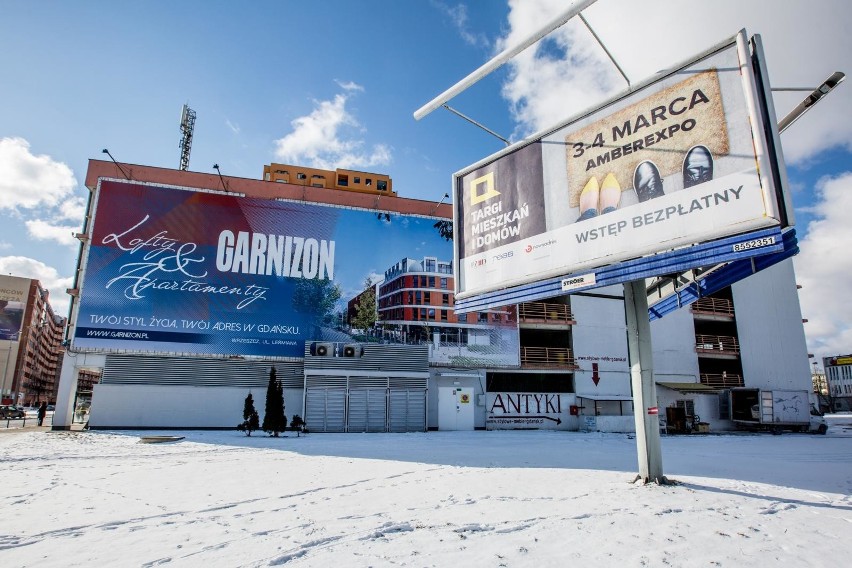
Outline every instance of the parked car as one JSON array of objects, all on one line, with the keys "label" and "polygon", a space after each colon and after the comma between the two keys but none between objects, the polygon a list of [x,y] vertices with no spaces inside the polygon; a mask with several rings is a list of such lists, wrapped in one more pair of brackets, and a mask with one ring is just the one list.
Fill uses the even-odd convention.
[{"label": "parked car", "polygon": [[21,408],[9,405],[0,406],[0,419],[6,419],[25,418],[26,414],[24,410]]}]

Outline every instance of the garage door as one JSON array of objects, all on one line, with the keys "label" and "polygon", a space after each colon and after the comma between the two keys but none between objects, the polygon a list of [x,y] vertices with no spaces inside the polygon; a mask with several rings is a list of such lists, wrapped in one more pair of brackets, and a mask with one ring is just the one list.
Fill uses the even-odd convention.
[{"label": "garage door", "polygon": [[372,388],[370,389],[350,389],[348,403],[348,432],[387,432],[387,388]]},{"label": "garage door", "polygon": [[344,432],[346,421],[346,388],[317,388],[306,388],[305,415],[305,421],[309,430],[316,432]]},{"label": "garage door", "polygon": [[389,432],[422,432],[426,430],[426,389],[395,389],[391,388],[388,396],[389,416]]}]

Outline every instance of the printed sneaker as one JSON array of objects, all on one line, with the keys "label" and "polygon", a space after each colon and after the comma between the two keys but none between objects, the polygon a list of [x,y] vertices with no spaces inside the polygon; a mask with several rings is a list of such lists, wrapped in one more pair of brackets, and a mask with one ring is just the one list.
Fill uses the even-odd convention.
[{"label": "printed sneaker", "polygon": [[663,182],[658,168],[653,162],[645,160],[637,165],[633,178],[634,188],[641,203],[653,198],[664,196],[663,186]]},{"label": "printed sneaker", "polygon": [[690,149],[687,153],[684,160],[682,170],[684,188],[688,188],[713,179],[713,159],[709,149],[702,145],[698,145]]}]

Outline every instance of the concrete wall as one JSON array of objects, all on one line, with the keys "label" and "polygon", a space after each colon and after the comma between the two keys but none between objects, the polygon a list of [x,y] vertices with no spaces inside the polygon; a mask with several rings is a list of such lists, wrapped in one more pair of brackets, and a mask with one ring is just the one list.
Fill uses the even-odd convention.
[{"label": "concrete wall", "polygon": [[[623,296],[623,287],[619,285],[602,288],[595,291],[596,296],[575,295],[571,297],[571,310],[577,323],[573,328],[573,352],[579,368],[575,373],[575,389],[578,394],[613,395],[629,395],[631,391],[626,335],[626,325]],[[594,381],[594,364],[598,367],[598,385]]]},{"label": "concrete wall", "polygon": [[769,389],[798,389],[813,390],[804,330],[793,268],[792,260],[787,260],[770,268],[757,273],[732,286],[733,296],[745,386]]},{"label": "concrete wall", "polygon": [[656,381],[671,382],[699,382],[699,371],[698,360],[695,350],[695,330],[692,312],[687,306],[651,322],[654,376]]},{"label": "concrete wall", "polygon": [[[90,428],[234,428],[241,422],[245,398],[250,391],[253,395],[255,407],[262,423],[264,412],[266,388],[195,387],[184,386],[96,384],[94,389],[89,421]],[[293,414],[299,414],[304,418],[302,389],[285,389],[285,412],[289,421]]]},{"label": "concrete wall", "polygon": [[474,428],[479,429],[485,429],[485,387],[486,377],[484,371],[473,369],[463,369],[431,368],[427,396],[427,429],[438,429],[438,394],[441,387],[451,387],[473,388],[475,408],[474,413]]}]

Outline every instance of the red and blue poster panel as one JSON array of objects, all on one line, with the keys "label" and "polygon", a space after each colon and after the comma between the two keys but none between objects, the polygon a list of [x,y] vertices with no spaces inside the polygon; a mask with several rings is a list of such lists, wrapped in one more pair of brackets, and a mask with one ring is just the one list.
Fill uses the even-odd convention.
[{"label": "red and blue poster panel", "polygon": [[[87,255],[74,338],[76,348],[171,353],[284,357],[303,357],[306,341],[350,342],[365,339],[363,329],[356,338],[346,320],[346,302],[380,279],[387,269],[405,258],[451,259],[452,246],[436,229],[436,219],[349,208],[266,199],[129,182],[102,180],[99,187],[90,244]],[[509,336],[509,351],[517,352],[517,324],[512,320]],[[416,324],[440,328],[440,315],[433,320]],[[495,353],[506,353],[507,345],[495,346]]]}]

